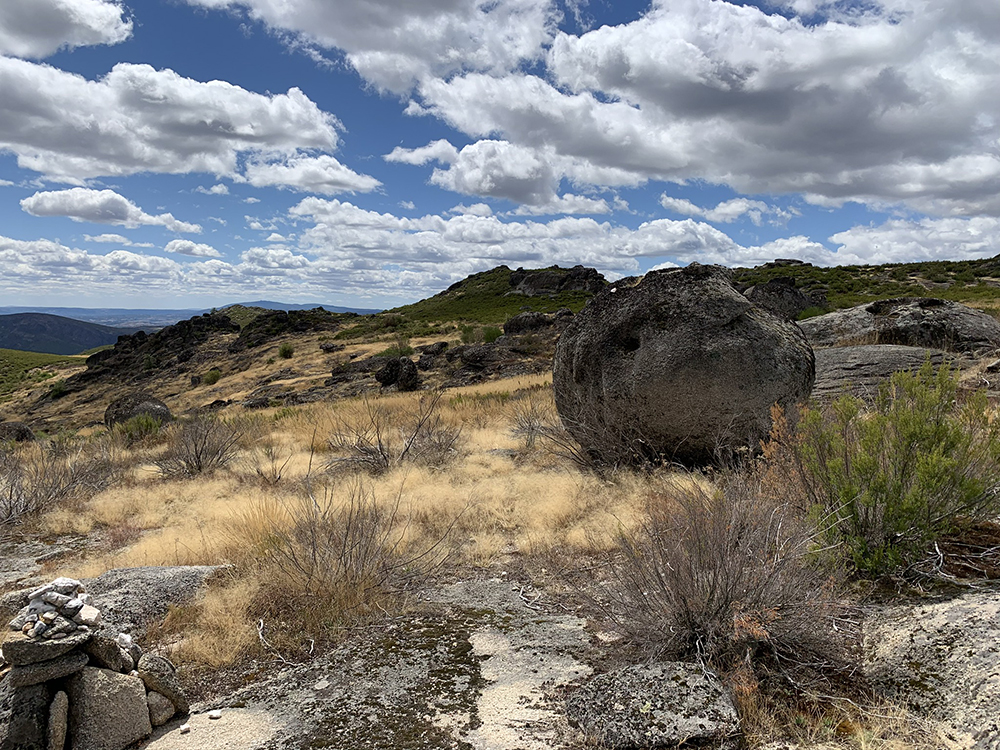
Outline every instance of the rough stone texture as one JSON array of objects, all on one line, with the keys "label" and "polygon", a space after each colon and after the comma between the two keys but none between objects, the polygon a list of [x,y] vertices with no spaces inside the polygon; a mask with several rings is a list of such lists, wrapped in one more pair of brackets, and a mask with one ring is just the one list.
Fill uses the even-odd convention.
[{"label": "rough stone texture", "polygon": [[46,750],[46,737],[48,718],[48,709],[51,693],[46,685],[37,685],[21,688],[13,688],[6,679],[0,682],[0,750]]},{"label": "rough stone texture", "polygon": [[412,391],[417,389],[421,383],[420,378],[416,364],[406,356],[399,359],[399,372],[396,383],[397,387],[400,391]]},{"label": "rough stone texture", "polygon": [[139,391],[123,395],[113,400],[106,409],[104,417],[104,423],[108,428],[138,416],[148,416],[163,422],[168,422],[173,418],[168,407],[160,400],[148,393]]},{"label": "rough stone texture", "polygon": [[133,743],[149,735],[152,731],[143,683],[139,678],[92,667],[86,667],[69,680],[67,689],[70,705],[69,723],[70,733],[73,738],[73,750],[123,750]]},{"label": "rough stone texture", "polygon": [[175,669],[169,660],[161,656],[149,654],[145,654],[138,660],[137,669],[139,677],[149,690],[158,692],[169,700],[181,715],[189,713],[189,702],[177,679]]},{"label": "rough stone texture", "polygon": [[63,691],[59,691],[55,695],[49,708],[47,731],[47,750],[64,750],[68,728],[68,695]]},{"label": "rough stone texture", "polygon": [[12,441],[17,442],[28,442],[36,440],[32,429],[22,422],[10,421],[12,422],[0,422],[0,442]]},{"label": "rough stone texture", "polygon": [[602,290],[607,283],[603,276],[593,268],[577,265],[567,270],[555,266],[546,269],[530,270],[519,268],[510,273],[510,285],[516,293],[532,296],[549,296],[568,291],[580,291],[596,293]]},{"label": "rough stone texture", "polygon": [[871,683],[891,699],[903,702],[930,718],[945,722],[967,736],[977,750],[997,750],[1000,746],[1000,627],[1000,590],[974,592],[948,601],[912,606],[894,607],[872,619],[865,627],[865,670]]},{"label": "rough stone texture", "polygon": [[92,665],[118,672],[127,673],[135,667],[132,657],[120,647],[111,631],[94,633],[91,639],[84,647],[85,653],[90,657]]},{"label": "rough stone texture", "polygon": [[146,567],[116,569],[107,572],[94,579],[86,579],[84,583],[102,614],[104,621],[119,631],[139,635],[149,623],[160,619],[166,615],[169,605],[181,604],[190,600],[196,595],[207,578],[220,569],[216,566],[181,566],[165,567],[152,566]]},{"label": "rough stone texture", "polygon": [[82,669],[88,662],[88,656],[78,651],[71,652],[47,661],[12,667],[7,679],[13,687],[23,687],[34,685],[68,676]]},{"label": "rough stone texture", "polygon": [[770,408],[776,402],[787,409],[808,398],[814,379],[813,353],[798,326],[752,304],[731,285],[728,273],[720,267],[693,265],[683,269],[651,272],[641,279],[624,280],[593,298],[568,326],[556,347],[553,379],[557,409],[568,430],[586,450],[601,461],[614,462],[655,455],[697,466],[714,462],[719,451],[757,445],[770,429]]},{"label": "rough stone texture", "polygon": [[871,303],[804,320],[800,325],[813,347],[826,347],[868,344],[890,344],[931,348],[964,353],[983,353],[1000,348],[1000,321],[987,314],[954,302],[931,298],[900,298]]},{"label": "rough stone texture", "polygon": [[432,357],[436,357],[442,355],[448,347],[449,345],[447,341],[439,341],[423,346],[417,347],[417,351],[424,355],[428,355]]},{"label": "rough stone texture", "polygon": [[680,663],[661,663],[652,665],[632,666],[594,677],[567,699],[566,708],[570,723],[581,728],[588,738],[610,748],[676,747],[682,743],[724,740],[738,732],[738,721],[735,707],[718,682],[696,665]]},{"label": "rough stone texture", "polygon": [[745,296],[756,305],[772,312],[788,320],[795,321],[799,314],[810,308],[826,306],[827,302],[824,296],[820,295],[815,296],[807,293],[796,287],[795,280],[789,277],[778,277],[751,287],[744,292]]},{"label": "rough stone texture", "polygon": [[12,665],[23,665],[50,660],[63,655],[75,648],[84,644],[90,637],[90,633],[76,633],[59,640],[46,640],[30,639],[20,634],[12,634],[9,640],[4,643],[2,649],[4,658]]},{"label": "rough stone texture", "polygon": [[393,358],[386,361],[374,375],[376,381],[383,386],[390,386],[396,383],[400,374],[400,366],[402,358]]},{"label": "rough stone texture", "polygon": [[150,720],[153,727],[157,727],[162,725],[175,715],[176,709],[173,703],[163,695],[155,691],[149,691],[146,697]]},{"label": "rough stone texture", "polygon": [[863,398],[870,398],[876,396],[880,386],[895,372],[918,370],[928,358],[936,368],[943,363],[960,364],[952,355],[939,350],[893,345],[863,345],[815,350],[816,379],[812,393],[813,398],[821,399],[834,398],[848,392]]},{"label": "rough stone texture", "polygon": [[512,317],[503,324],[504,335],[517,335],[553,326],[556,323],[554,317],[540,312],[524,312]]}]

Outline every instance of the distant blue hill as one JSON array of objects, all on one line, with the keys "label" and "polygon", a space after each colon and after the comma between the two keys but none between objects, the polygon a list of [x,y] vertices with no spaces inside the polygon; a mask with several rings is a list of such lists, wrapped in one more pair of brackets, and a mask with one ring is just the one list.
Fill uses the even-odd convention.
[{"label": "distant blue hill", "polygon": [[77,354],[93,348],[114,344],[120,335],[134,333],[136,328],[111,327],[61,316],[41,313],[16,313],[0,316],[0,348],[34,352],[66,355]]}]

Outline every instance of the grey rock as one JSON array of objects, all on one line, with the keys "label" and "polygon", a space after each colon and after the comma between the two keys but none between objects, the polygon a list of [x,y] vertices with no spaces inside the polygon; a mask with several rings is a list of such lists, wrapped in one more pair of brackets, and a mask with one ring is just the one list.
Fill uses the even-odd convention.
[{"label": "grey rock", "polygon": [[696,665],[680,663],[661,663],[651,665],[631,666],[594,677],[567,699],[566,709],[569,723],[582,729],[588,739],[610,748],[676,747],[682,743],[694,744],[727,739],[738,732],[738,720],[735,707],[718,682]]},{"label": "grey rock", "polygon": [[79,651],[71,651],[71,652],[47,661],[13,666],[7,678],[13,687],[24,687],[62,678],[75,673],[82,669],[88,662],[87,655]]},{"label": "grey rock", "polygon": [[73,750],[123,750],[135,742],[148,736],[152,731],[143,683],[139,678],[92,667],[86,667],[70,679],[67,690],[70,704],[69,721],[70,733],[73,739]]},{"label": "grey rock", "polygon": [[49,707],[51,693],[47,686],[42,684],[19,688],[11,686],[8,680],[2,680],[0,684],[0,750],[46,750],[47,746],[46,738]]},{"label": "grey rock", "polygon": [[514,292],[530,296],[551,296],[568,291],[583,291],[597,294],[608,284],[604,278],[596,269],[578,265],[568,269],[563,269],[556,266],[544,269],[527,269],[519,268],[511,272],[509,282]]},{"label": "grey rock", "polygon": [[931,719],[944,722],[958,730],[978,750],[997,750],[1000,746],[1000,669],[1000,590],[972,592],[948,601],[891,608],[872,617],[865,626],[864,661],[866,675],[871,683],[891,700],[902,702]]},{"label": "grey rock", "polygon": [[149,623],[162,619],[166,614],[170,605],[182,604],[192,599],[199,591],[207,578],[222,568],[218,566],[185,566],[165,567],[152,566],[146,567],[116,569],[84,582],[105,621],[119,631],[140,635]]},{"label": "grey rock", "polygon": [[84,651],[90,658],[92,665],[121,673],[127,673],[136,667],[130,654],[121,647],[112,635],[105,631],[93,633],[91,639],[84,647]]},{"label": "grey rock", "polygon": [[506,321],[503,326],[504,335],[517,335],[534,331],[550,327],[555,324],[555,319],[551,316],[544,313],[536,312],[522,312]]},{"label": "grey rock", "polygon": [[4,643],[2,648],[4,657],[11,665],[23,665],[50,660],[60,656],[85,643],[90,639],[90,633],[75,633],[57,641],[32,639],[22,635],[13,635]]},{"label": "grey rock", "polygon": [[31,442],[35,440],[35,436],[30,427],[22,422],[11,421],[7,422],[0,422],[0,443],[9,441],[18,442]]},{"label": "grey rock", "polygon": [[768,310],[790,321],[796,320],[799,314],[810,308],[825,307],[828,302],[823,294],[809,294],[796,287],[794,278],[788,277],[777,277],[747,289],[744,294],[753,304]]},{"label": "grey rock", "polygon": [[467,366],[477,368],[484,368],[491,364],[498,362],[506,358],[510,357],[510,352],[507,350],[494,344],[483,344],[481,345],[474,345],[462,348],[459,354],[462,363]]},{"label": "grey rock", "polygon": [[396,384],[400,373],[400,365],[402,358],[390,358],[373,374],[376,380],[381,386],[390,386]]},{"label": "grey rock", "polygon": [[168,407],[161,400],[146,392],[133,392],[114,399],[108,406],[105,412],[104,419],[105,425],[110,428],[117,424],[125,422],[138,416],[149,416],[161,422],[170,422],[173,418]]},{"label": "grey rock", "polygon": [[447,341],[439,341],[434,343],[418,347],[416,348],[422,355],[426,355],[432,357],[436,357],[442,355],[448,347],[449,345]]},{"label": "grey rock", "polygon": [[595,459],[611,464],[655,457],[698,466],[716,462],[720,453],[756,446],[771,428],[770,407],[776,402],[787,410],[808,398],[814,379],[814,355],[798,326],[752,304],[731,285],[727,271],[719,267],[693,265],[686,268],[651,272],[641,279],[622,280],[592,299],[567,327],[556,346],[553,375],[556,406],[568,431]]},{"label": "grey rock", "polygon": [[419,387],[421,380],[419,375],[417,366],[412,360],[407,357],[401,357],[399,360],[399,371],[396,383],[398,390],[403,391],[411,391],[415,390]]},{"label": "grey rock", "polygon": [[59,691],[55,695],[49,708],[49,714],[47,730],[47,750],[64,750],[65,746],[68,727],[68,697],[65,692]]},{"label": "grey rock", "polygon": [[804,320],[799,323],[813,347],[826,347],[871,344],[889,344],[929,348],[962,353],[983,353],[1000,348],[1000,321],[987,314],[954,302],[931,298],[900,298],[871,303]]},{"label": "grey rock", "polygon": [[174,666],[169,660],[161,656],[149,654],[144,654],[139,660],[137,667],[139,677],[148,689],[159,693],[166,697],[174,706],[180,715],[189,713],[189,702],[177,679]]},{"label": "grey rock", "polygon": [[175,715],[176,711],[174,704],[167,698],[161,694],[155,691],[149,691],[146,697],[150,720],[153,727],[157,727],[164,724]]},{"label": "grey rock", "polygon": [[964,362],[955,356],[940,350],[894,345],[859,345],[815,350],[816,378],[812,393],[813,398],[822,399],[834,398],[846,393],[869,399],[877,395],[878,389],[894,372],[919,370],[928,359],[936,368],[946,363],[952,366],[961,366]]}]

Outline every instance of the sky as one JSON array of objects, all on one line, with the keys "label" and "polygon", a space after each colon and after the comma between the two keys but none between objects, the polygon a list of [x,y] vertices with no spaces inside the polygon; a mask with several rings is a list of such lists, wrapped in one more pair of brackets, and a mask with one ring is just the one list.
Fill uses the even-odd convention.
[{"label": "sky", "polygon": [[825,265],[977,258],[1000,255],[1000,3],[994,0],[366,0],[3,0],[0,4],[0,305],[198,308],[257,299],[384,309],[430,296],[472,273],[495,267],[595,266],[610,279],[693,262],[749,266],[784,257]]}]

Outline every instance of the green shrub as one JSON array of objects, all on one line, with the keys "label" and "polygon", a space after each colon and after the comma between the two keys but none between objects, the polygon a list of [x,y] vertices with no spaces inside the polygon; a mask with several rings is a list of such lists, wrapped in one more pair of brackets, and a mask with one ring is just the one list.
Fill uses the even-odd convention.
[{"label": "green shrub", "polygon": [[800,419],[795,436],[776,439],[765,451],[785,480],[794,480],[831,547],[842,551],[860,574],[874,578],[903,570],[924,558],[938,537],[958,530],[964,523],[993,518],[1000,512],[1000,421],[991,421],[991,408],[982,391],[961,398],[954,375],[945,367],[936,372],[928,361],[917,373],[896,373],[882,388],[871,407],[856,397],[844,396],[824,410],[806,410]]},{"label": "green shrub", "polygon": [[492,326],[486,326],[482,332],[482,339],[484,343],[489,344],[494,342],[504,334],[501,328]]},{"label": "green shrub", "polygon": [[119,443],[127,447],[144,443],[159,435],[162,425],[160,420],[148,414],[140,414],[116,425],[112,429],[112,434]]},{"label": "green shrub", "polygon": [[408,338],[402,337],[397,339],[394,344],[379,352],[374,356],[397,357],[409,356],[413,354],[415,350],[410,346]]},{"label": "green shrub", "polygon": [[214,385],[221,379],[222,375],[221,370],[214,368],[210,370],[203,376],[202,381],[205,385]]},{"label": "green shrub", "polygon": [[49,396],[54,399],[58,399],[63,397],[69,392],[64,380],[59,380],[53,383],[49,391]]},{"label": "green shrub", "polygon": [[278,350],[278,355],[283,359],[289,359],[293,357],[294,353],[294,346],[290,343],[286,342],[281,344]]}]

